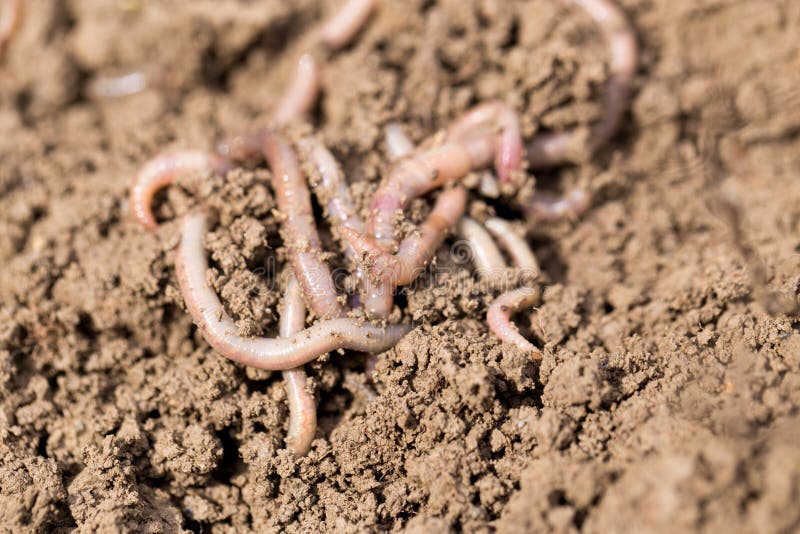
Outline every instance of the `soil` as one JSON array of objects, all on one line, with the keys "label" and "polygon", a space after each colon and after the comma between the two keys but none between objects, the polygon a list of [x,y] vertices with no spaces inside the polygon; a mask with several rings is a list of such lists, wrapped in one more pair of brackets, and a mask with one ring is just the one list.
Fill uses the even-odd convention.
[{"label": "soil", "polygon": [[[541,363],[497,341],[483,318],[494,291],[475,282],[469,264],[453,260],[444,245],[436,268],[399,299],[393,320],[415,321],[413,332],[381,357],[369,379],[362,357],[335,355],[307,366],[319,408],[319,429],[310,454],[298,459],[284,448],[288,409],[280,374],[244,368],[219,356],[202,340],[185,311],[172,267],[178,216],[197,205],[214,215],[214,229],[207,238],[214,285],[244,333],[274,336],[280,299],[271,282],[284,261],[267,171],[262,166],[234,171],[226,179],[190,175],[158,197],[155,207],[162,227],[148,235],[131,218],[126,196],[138,167],[164,149],[211,147],[217,138],[265,123],[299,56],[337,2],[260,0],[139,1],[71,0],[32,2],[0,69],[0,494],[0,527],[8,532],[247,532],[447,532],[622,532],[709,531],[788,532],[800,529],[800,335],[796,315],[772,304],[794,299],[800,267],[800,7],[796,0],[619,0],[636,28],[642,55],[630,112],[613,143],[584,162],[535,175],[537,190],[562,191],[581,184],[595,195],[591,210],[577,222],[524,225],[544,271],[542,304],[515,318],[526,336],[544,348]],[[352,46],[329,56],[323,68],[324,95],[311,122],[342,164],[362,207],[387,168],[381,128],[390,120],[402,122],[417,143],[444,127],[475,102],[501,97],[521,112],[526,137],[541,129],[586,128],[601,112],[608,51],[594,24],[581,10],[549,0],[387,0]],[[133,68],[161,73],[156,87],[132,97],[100,101],[85,97],[90,78]],[[513,198],[485,199],[472,192],[470,211],[522,220]],[[431,202],[426,198],[411,209],[415,221]],[[733,206],[735,226],[718,206]],[[328,250],[339,250],[326,231]]]}]

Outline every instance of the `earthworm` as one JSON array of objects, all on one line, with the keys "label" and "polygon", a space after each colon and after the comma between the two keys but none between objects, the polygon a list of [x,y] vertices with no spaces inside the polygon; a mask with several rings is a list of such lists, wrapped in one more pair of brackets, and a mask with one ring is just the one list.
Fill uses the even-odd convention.
[{"label": "earthworm", "polygon": [[462,178],[472,169],[473,163],[481,158],[485,161],[485,152],[492,152],[492,148],[487,146],[480,139],[476,142],[462,143],[452,142],[418,154],[413,157],[402,160],[394,168],[375,193],[370,205],[371,215],[367,230],[381,248],[389,252],[393,252],[398,243],[394,235],[396,218],[411,200],[447,183]]},{"label": "earthworm", "polygon": [[461,117],[448,129],[447,141],[464,141],[479,136],[488,136],[495,139],[494,160],[495,169],[500,182],[506,182],[510,180],[512,172],[520,168],[522,155],[522,140],[518,117],[511,107],[501,102],[494,101],[479,105],[466,113]]},{"label": "earthworm", "polygon": [[[342,170],[329,150],[319,141],[312,137],[306,137],[299,142],[300,149],[311,162],[318,172],[319,178],[313,186],[316,196],[325,205],[326,213],[334,227],[345,227],[362,234],[365,226],[359,215]],[[357,265],[359,257],[350,244],[346,241],[345,248],[345,253],[352,263]]]},{"label": "earthworm", "polygon": [[264,133],[262,140],[263,153],[273,173],[273,185],[278,209],[282,215],[281,232],[284,243],[289,251],[289,257],[308,304],[312,311],[320,317],[326,319],[343,316],[345,312],[339,301],[330,269],[323,257],[322,246],[315,223],[308,185],[301,172],[296,154],[289,144],[279,135],[273,132]]},{"label": "earthworm", "polygon": [[324,25],[322,29],[322,40],[330,49],[335,50],[339,49],[347,45],[361,29],[376,5],[376,0],[347,0],[343,5]]},{"label": "earthworm", "polygon": [[371,203],[370,233],[384,250],[391,251],[397,245],[394,235],[396,214],[402,211],[411,200],[446,183],[460,179],[472,170],[487,166],[494,160],[496,169],[501,180],[508,180],[512,172],[520,167],[522,143],[516,114],[506,105],[497,101],[480,105],[463,115],[449,130],[445,144],[399,162],[376,192]]},{"label": "earthworm", "polygon": [[[317,423],[316,406],[313,396],[305,389],[307,376],[302,366],[282,372],[289,406],[290,417],[288,434],[285,440],[288,447],[298,455],[305,455],[310,448],[315,435]],[[289,276],[284,295],[284,300],[279,325],[279,334],[281,338],[289,338],[304,329],[306,310],[301,290],[294,276]]]},{"label": "earthworm", "polygon": [[407,157],[414,152],[415,148],[413,143],[397,122],[389,122],[385,128],[385,142],[387,154],[390,161],[396,161]]},{"label": "earthworm", "polygon": [[320,89],[320,73],[316,62],[311,54],[304,54],[298,61],[296,74],[290,86],[285,90],[282,98],[273,115],[273,121],[276,126],[284,125],[309,113],[316,103]]},{"label": "earthworm", "polygon": [[381,352],[393,346],[411,330],[408,325],[391,325],[380,328],[351,319],[336,319],[320,321],[310,327],[287,338],[248,338],[236,335],[237,328],[232,318],[228,315],[214,290],[208,284],[206,278],[208,263],[203,245],[206,223],[205,216],[199,212],[185,216],[182,225],[182,233],[176,259],[177,279],[186,305],[206,341],[221,355],[241,364],[274,371],[296,368],[334,350],[345,349],[366,352]]},{"label": "earthworm", "polygon": [[0,0],[0,59],[4,54],[6,49],[16,29],[21,16],[22,6],[22,0]]},{"label": "earthworm", "polygon": [[472,255],[471,259],[476,268],[477,273],[481,278],[490,279],[500,274],[505,272],[508,266],[499,249],[490,235],[482,225],[470,217],[464,216],[459,222],[458,229],[459,235],[466,240],[469,245]]},{"label": "earthworm", "polygon": [[574,220],[587,211],[591,203],[591,195],[583,189],[578,188],[571,191],[562,196],[553,196],[537,192],[525,208],[526,213],[529,219],[548,222],[556,222],[564,220]]},{"label": "earthworm", "polygon": [[538,275],[539,271],[539,264],[527,241],[516,233],[512,225],[506,220],[497,217],[493,217],[486,220],[484,224],[491,234],[498,240],[505,251],[510,255],[515,266],[534,276]]},{"label": "earthworm", "polygon": [[[637,48],[634,32],[625,15],[611,0],[568,0],[581,7],[596,21],[610,48],[610,76],[606,86],[604,116],[598,124],[592,128],[587,147],[590,153],[594,152],[601,146],[606,143],[618,128],[627,107],[632,83],[637,66]],[[560,164],[567,160],[575,142],[576,134],[575,130],[556,133],[547,133],[535,136],[528,145],[527,153],[531,168],[546,168]]]},{"label": "earthworm", "polygon": [[504,342],[515,345],[523,351],[534,353],[535,359],[541,359],[541,352],[519,332],[517,328],[511,321],[511,316],[518,310],[532,305],[538,298],[537,292],[533,289],[528,287],[522,287],[502,294],[493,301],[487,312],[487,322],[491,330]]},{"label": "earthworm", "polygon": [[364,263],[369,276],[365,277],[365,298],[364,305],[367,312],[375,317],[385,318],[390,313],[393,303],[393,292],[396,287],[409,284],[423,271],[450,228],[454,227],[463,214],[466,206],[467,194],[463,188],[458,187],[441,192],[433,209],[426,220],[417,231],[406,237],[400,245],[397,254],[392,254],[382,249],[375,239],[365,234],[359,234],[347,228],[342,229],[343,234],[357,252],[366,259]]},{"label": "earthworm", "polygon": [[[276,108],[270,122],[276,127],[281,127],[309,113],[315,104],[320,92],[320,73],[316,62],[311,54],[304,54],[298,62],[295,78],[285,91],[280,103]],[[265,138],[270,135],[270,128],[263,128],[256,131],[237,135],[224,139],[216,145],[216,152],[221,155],[234,161],[246,161],[254,159],[263,153],[262,146]]]},{"label": "earthworm", "polygon": [[[539,350],[519,333],[518,329],[511,321],[511,316],[518,310],[524,307],[532,305],[538,297],[537,292],[531,287],[522,287],[501,294],[490,306],[487,312],[487,322],[491,330],[503,341],[515,345],[524,351],[536,353],[536,358],[541,358]],[[485,225],[511,257],[515,267],[535,276],[539,273],[538,263],[527,242],[515,232],[512,226],[506,221],[495,216],[486,221]]]},{"label": "earthworm", "polygon": [[170,184],[181,175],[192,173],[209,173],[213,172],[224,173],[230,168],[230,164],[224,159],[202,151],[184,150],[176,152],[159,155],[145,164],[140,171],[130,192],[130,200],[133,214],[136,220],[148,231],[153,231],[158,227],[151,206],[152,200],[157,191]]}]

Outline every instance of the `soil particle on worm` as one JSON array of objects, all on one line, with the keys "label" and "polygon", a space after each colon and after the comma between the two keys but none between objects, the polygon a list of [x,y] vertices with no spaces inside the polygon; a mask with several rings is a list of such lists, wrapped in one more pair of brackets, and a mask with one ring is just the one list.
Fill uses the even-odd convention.
[{"label": "soil particle on worm", "polygon": [[[399,298],[393,318],[415,321],[415,331],[381,356],[370,380],[365,380],[363,357],[334,354],[306,367],[319,407],[319,428],[309,455],[298,459],[284,448],[288,409],[280,374],[242,368],[214,354],[187,316],[173,275],[178,217],[200,205],[213,223],[205,242],[212,265],[207,276],[244,334],[275,336],[285,255],[267,170],[256,161],[223,177],[185,176],[155,199],[159,231],[147,235],[130,219],[127,191],[141,163],[163,149],[211,147],[222,136],[264,124],[319,23],[336,3],[304,1],[25,2],[25,18],[0,67],[0,484],[0,530],[17,532],[460,531],[476,532],[793,531],[800,529],[800,345],[796,317],[770,313],[764,294],[794,298],[800,271],[800,43],[800,5],[794,0],[618,0],[635,26],[642,58],[630,111],[612,144],[580,164],[531,176],[509,199],[470,199],[473,216],[521,217],[512,203],[536,190],[556,192],[583,185],[593,193],[595,203],[580,221],[522,226],[542,265],[541,303],[514,318],[522,333],[544,349],[540,363],[497,341],[483,320],[496,290],[475,279],[452,236],[440,249],[434,266]],[[520,111],[524,133],[587,127],[600,116],[607,55],[602,37],[582,10],[549,0],[386,0],[353,45],[326,58],[322,75],[324,95],[313,116],[315,131],[340,161],[362,211],[387,167],[382,129],[397,120],[417,143],[443,129],[461,112],[478,102],[500,97]],[[95,102],[86,91],[92,77],[145,69],[157,87],[127,98]],[[740,230],[733,229],[713,206],[722,193],[737,206]],[[421,201],[410,206],[410,221],[419,222],[429,208]],[[323,224],[325,250],[341,250]]]}]

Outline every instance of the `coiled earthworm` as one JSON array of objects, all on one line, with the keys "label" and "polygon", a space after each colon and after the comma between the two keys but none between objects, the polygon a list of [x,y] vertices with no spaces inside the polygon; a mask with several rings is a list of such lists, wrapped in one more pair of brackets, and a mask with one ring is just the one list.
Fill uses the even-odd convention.
[{"label": "coiled earthworm", "polygon": [[[516,113],[507,105],[501,102],[488,102],[477,106],[460,117],[448,130],[447,141],[464,141],[477,137],[487,137],[494,140],[495,149],[493,154],[495,169],[500,182],[509,182],[512,172],[520,168],[522,155],[522,141],[519,121]],[[485,164],[476,162],[477,167]]]},{"label": "coiled earthworm", "polygon": [[376,0],[347,0],[342,6],[324,25],[321,32],[323,41],[330,49],[335,50],[339,49],[347,45],[361,29],[370,15],[376,4]]},{"label": "coiled earthworm", "polygon": [[589,209],[591,202],[591,195],[585,190],[579,188],[571,191],[562,196],[552,196],[545,193],[536,193],[529,203],[525,207],[525,212],[529,219],[537,221],[554,222],[565,220],[575,220]]},{"label": "coiled earthworm", "polygon": [[0,58],[2,58],[9,43],[18,25],[21,15],[23,2],[20,0],[0,0]]},{"label": "coiled earthworm", "polygon": [[206,277],[208,262],[203,245],[206,223],[204,215],[200,213],[186,215],[182,224],[182,234],[176,257],[176,270],[180,289],[187,307],[205,340],[220,354],[238,363],[268,370],[287,370],[296,368],[334,350],[345,349],[366,352],[381,352],[393,346],[412,329],[406,325],[391,325],[380,328],[351,319],[336,319],[320,321],[308,328],[287,338],[246,338],[236,334],[237,326],[224,309],[217,295],[207,282]]},{"label": "coiled earthworm", "polygon": [[494,334],[504,342],[515,345],[523,351],[533,353],[536,359],[541,359],[541,352],[535,346],[519,333],[518,328],[511,322],[511,316],[520,309],[533,305],[538,298],[538,292],[531,287],[522,287],[502,294],[493,301],[487,312],[487,323]]},{"label": "coiled earthworm", "polygon": [[[282,372],[289,406],[289,430],[285,440],[288,447],[297,455],[305,455],[310,448],[315,435],[317,424],[316,405],[312,394],[305,390],[307,375],[302,366]],[[305,325],[306,308],[300,287],[295,278],[290,275],[287,282],[279,324],[279,334],[281,338],[289,338],[301,331]]]},{"label": "coiled earthworm", "polygon": [[347,228],[342,229],[343,234],[353,247],[364,259],[363,263],[368,274],[365,280],[365,297],[364,306],[368,313],[375,317],[385,318],[391,312],[395,287],[409,284],[425,269],[450,228],[454,227],[463,214],[466,206],[467,194],[463,188],[458,187],[442,192],[427,219],[417,230],[406,237],[400,245],[397,254],[390,253],[381,248],[375,239],[364,234],[358,234]]},{"label": "coiled earthworm", "polygon": [[[610,48],[610,76],[606,86],[604,115],[600,122],[592,128],[587,145],[590,154],[607,142],[618,128],[628,104],[632,82],[637,68],[637,49],[635,35],[623,12],[610,0],[563,0],[574,3],[581,7],[596,21]],[[576,134],[572,131],[536,135],[529,143],[527,149],[528,160],[532,168],[545,168],[561,164],[570,158],[570,151],[574,149]]]},{"label": "coiled earthworm", "polygon": [[459,221],[458,230],[460,236],[468,243],[471,253],[471,259],[479,276],[483,279],[491,280],[506,272],[508,266],[492,237],[482,225],[473,219],[465,216]]},{"label": "coiled earthworm", "polygon": [[482,156],[482,151],[492,149],[477,143],[466,144],[452,142],[400,161],[390,173],[375,193],[370,205],[371,217],[367,229],[378,245],[388,252],[393,252],[398,243],[394,235],[396,220],[410,201],[434,189],[465,176],[473,167],[473,155]]},{"label": "coiled earthworm", "polygon": [[289,257],[309,308],[321,318],[326,319],[344,316],[345,310],[340,304],[330,269],[323,256],[322,245],[316,228],[308,185],[300,169],[296,154],[286,140],[275,132],[264,133],[262,144],[263,153],[273,174],[273,185],[278,209],[282,215],[281,230],[283,241],[289,252]]},{"label": "coiled earthworm", "polygon": [[522,237],[516,233],[512,225],[506,220],[496,217],[491,217],[484,222],[485,226],[497,240],[506,252],[511,256],[514,266],[524,271],[527,275],[538,276],[539,272],[539,264],[528,242]]},{"label": "coiled earthworm", "polygon": [[391,252],[396,245],[394,233],[396,216],[413,199],[446,183],[460,179],[469,172],[489,165],[494,160],[500,180],[508,180],[512,171],[518,169],[521,163],[521,141],[518,121],[515,113],[503,103],[491,102],[480,105],[463,115],[449,130],[445,144],[399,162],[376,192],[371,203],[372,216],[370,220],[369,231],[383,249]]},{"label": "coiled earthworm", "polygon": [[396,161],[409,156],[414,152],[415,146],[399,124],[395,122],[390,122],[385,127],[385,142],[387,155],[390,161]]},{"label": "coiled earthworm", "polygon": [[142,167],[130,192],[130,200],[133,216],[147,231],[153,231],[158,227],[151,206],[153,198],[158,190],[170,184],[178,177],[189,173],[206,174],[213,172],[223,173],[230,169],[230,164],[222,158],[202,151],[184,150],[178,152],[162,154],[151,160]]}]

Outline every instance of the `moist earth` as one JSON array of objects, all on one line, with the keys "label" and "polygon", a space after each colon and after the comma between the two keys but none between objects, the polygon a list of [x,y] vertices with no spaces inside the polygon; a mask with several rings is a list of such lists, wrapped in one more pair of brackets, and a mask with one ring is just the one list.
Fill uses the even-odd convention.
[{"label": "moist earth", "polygon": [[[26,1],[24,19],[0,69],[0,493],[0,529],[11,532],[227,532],[252,531],[555,532],[712,531],[787,532],[800,530],[800,339],[795,315],[772,304],[795,298],[800,260],[800,4],[794,0],[619,0],[635,27],[642,55],[630,111],[611,145],[584,161],[527,178],[519,195],[584,186],[595,196],[591,209],[577,221],[549,224],[525,222],[512,197],[484,199],[472,192],[469,211],[479,217],[494,213],[519,220],[542,265],[542,302],[515,318],[524,334],[544,349],[541,362],[497,341],[483,321],[494,291],[477,283],[469,265],[451,253],[454,237],[441,247],[436,267],[399,298],[393,320],[414,321],[415,329],[365,374],[363,356],[336,354],[307,366],[319,409],[319,429],[310,454],[299,459],[284,448],[288,411],[280,374],[245,368],[216,355],[192,325],[177,288],[173,262],[178,216],[199,205],[214,217],[207,240],[213,284],[244,335],[275,335],[280,303],[274,275],[285,262],[267,170],[257,164],[222,177],[188,176],[159,196],[154,208],[163,225],[152,235],[133,222],[126,196],[138,167],[163,149],[210,147],[219,137],[265,124],[299,57],[338,2],[265,0],[110,2],[104,0]],[[439,131],[474,103],[500,97],[520,111],[526,137],[540,130],[585,129],[600,116],[608,53],[595,25],[581,10],[550,0],[386,0],[353,45],[328,56],[323,65],[324,94],[311,123],[342,164],[362,209],[388,167],[381,131],[389,119],[402,123],[416,143]],[[156,87],[125,99],[93,100],[86,95],[91,78],[135,69],[158,74]],[[413,204],[410,219],[419,222],[431,201]],[[735,224],[720,210],[720,199],[735,211]],[[326,250],[340,250],[326,230]]]}]

